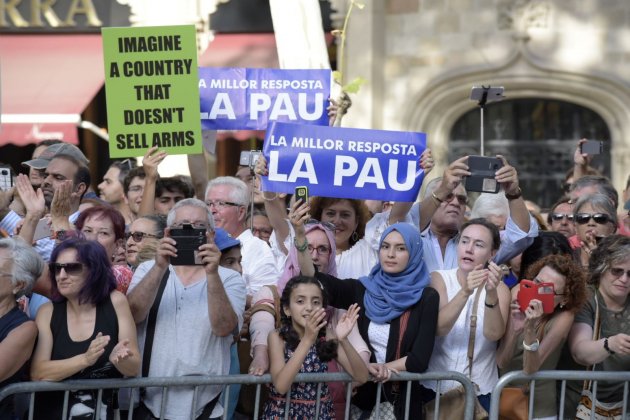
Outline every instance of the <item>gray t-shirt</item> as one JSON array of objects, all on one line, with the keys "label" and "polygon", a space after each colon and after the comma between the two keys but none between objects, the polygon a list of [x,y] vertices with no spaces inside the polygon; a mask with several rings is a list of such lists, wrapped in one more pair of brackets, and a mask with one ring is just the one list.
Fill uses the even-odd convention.
[{"label": "gray t-shirt", "polygon": [[[200,277],[199,281],[184,287],[178,278],[172,266],[168,266],[170,273],[158,311],[149,373],[149,377],[173,377],[203,375],[225,375],[229,374],[230,358],[230,348],[234,336],[220,337],[213,335],[210,323],[207,302],[207,281],[205,276]],[[239,273],[219,266],[219,274],[231,305],[239,319],[239,331],[242,325],[246,296],[245,282]],[[167,401],[164,417],[171,420],[190,419],[194,389],[189,387],[174,387],[167,392]],[[201,414],[202,408],[222,391],[222,385],[212,385],[198,388],[196,412],[195,417]],[[156,417],[159,416],[162,389],[156,388],[147,388],[144,402]],[[131,290],[141,281],[155,263],[149,260],[138,267],[129,288]],[[146,320],[138,325],[139,351],[143,354]],[[221,406],[217,403],[211,417],[216,417],[222,414]]]},{"label": "gray t-shirt", "polygon": [[[600,333],[600,338],[610,337],[620,333],[630,334],[630,300],[628,300],[624,309],[620,312],[616,312],[608,309],[601,294],[597,291],[597,298],[599,303],[601,324]],[[609,382],[599,381],[597,388],[597,399],[604,402],[618,402],[623,400],[623,390],[624,386],[623,382]],[[630,369],[630,356],[617,354],[609,356],[602,362],[595,365],[595,370],[613,372],[622,371],[626,371]],[[574,323],[583,323],[587,324],[593,328],[596,314],[596,307],[594,295],[591,294],[587,302],[582,309],[576,316]]]}]

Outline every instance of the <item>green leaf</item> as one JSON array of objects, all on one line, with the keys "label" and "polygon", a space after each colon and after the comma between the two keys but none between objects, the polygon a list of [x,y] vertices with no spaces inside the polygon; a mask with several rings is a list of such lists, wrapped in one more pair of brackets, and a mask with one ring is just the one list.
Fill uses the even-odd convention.
[{"label": "green leaf", "polygon": [[361,77],[356,77],[358,78],[353,79],[350,83],[343,87],[343,91],[350,93],[357,93],[359,90],[361,85],[362,85],[367,82],[367,80]]},{"label": "green leaf", "polygon": [[336,83],[341,84],[342,79],[342,75],[340,71],[336,70],[332,72],[333,78],[333,79]]}]

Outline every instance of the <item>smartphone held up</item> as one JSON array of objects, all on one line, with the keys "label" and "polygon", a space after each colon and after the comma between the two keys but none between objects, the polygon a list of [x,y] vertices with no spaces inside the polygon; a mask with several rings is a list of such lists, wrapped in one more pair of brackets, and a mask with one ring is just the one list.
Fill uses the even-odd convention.
[{"label": "smartphone held up", "polygon": [[547,282],[540,283],[530,280],[522,280],[519,284],[520,287],[517,295],[517,299],[521,310],[523,313],[527,309],[533,299],[541,300],[543,307],[543,311],[546,315],[554,312],[554,303],[555,291],[553,283]]}]

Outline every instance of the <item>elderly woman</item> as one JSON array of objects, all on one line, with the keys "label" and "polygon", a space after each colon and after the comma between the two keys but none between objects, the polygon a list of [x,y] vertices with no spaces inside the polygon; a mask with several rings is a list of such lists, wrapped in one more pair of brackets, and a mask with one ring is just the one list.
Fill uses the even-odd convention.
[{"label": "elderly woman", "polygon": [[120,212],[111,206],[104,205],[102,206],[95,206],[87,209],[80,214],[76,222],[76,229],[82,233],[86,239],[95,241],[102,245],[105,249],[112,265],[112,269],[115,276],[118,290],[125,294],[129,286],[133,274],[124,261],[124,252],[122,255],[123,261],[116,260],[121,254],[118,250],[124,246],[125,234],[125,223],[124,218]]},{"label": "elderly woman", "polygon": [[[522,370],[528,373],[534,373],[539,370],[555,370],[562,352],[562,348],[572,326],[576,314],[582,306],[586,298],[585,277],[581,269],[569,255],[549,255],[535,262],[527,271],[527,279],[531,279],[537,283],[553,283],[553,312],[547,313],[543,312],[543,302],[539,299],[532,299],[524,312],[518,302],[519,284],[512,289],[512,302],[505,335],[501,341],[497,354],[497,361],[501,374],[516,370]],[[555,381],[536,381],[533,419],[556,418],[557,414]]]},{"label": "elderly woman", "polygon": [[[0,239],[0,388],[26,379],[26,374],[24,370],[26,362],[30,359],[37,335],[37,327],[17,305],[16,300],[20,295],[29,291],[32,287],[37,277],[43,272],[45,265],[42,259],[33,248],[21,240],[16,238],[14,239]],[[0,403],[0,419],[8,419],[13,417],[13,398],[7,398]]]},{"label": "elderly woman", "polygon": [[[592,253],[589,265],[590,296],[581,311],[577,314],[569,335],[569,347],[576,362],[588,366],[594,365],[595,371],[630,371],[630,338],[627,327],[630,319],[630,238],[619,235],[611,235],[601,240],[599,245]],[[598,382],[597,391],[597,400],[607,403],[623,402],[624,382]],[[574,386],[568,386],[565,405],[565,417],[569,416],[572,418],[579,400],[582,382]],[[593,333],[597,311],[599,314],[599,338],[594,339]]]},{"label": "elderly woman", "polygon": [[[440,306],[437,330],[437,337],[428,369],[429,372],[457,371],[469,375],[468,347],[470,331],[470,320],[473,310],[475,295],[479,294],[477,313],[477,327],[475,335],[472,374],[471,380],[478,385],[478,397],[480,404],[489,411],[490,394],[498,379],[496,359],[497,342],[503,337],[509,312],[510,294],[508,287],[501,281],[501,269],[491,260],[498,250],[500,243],[499,230],[495,225],[483,219],[473,219],[463,224],[461,229],[457,246],[457,268],[448,270],[439,270],[431,273],[431,284],[440,294]],[[445,392],[457,386],[455,381],[443,381],[440,389]],[[436,381],[428,381],[426,385],[435,392],[437,388]]]},{"label": "elderly woman", "polygon": [[[53,302],[42,305],[36,319],[39,332],[37,346],[32,360],[31,375],[33,380],[59,381],[67,379],[115,378],[138,375],[140,360],[137,342],[135,325],[125,296],[116,290],[116,281],[111,269],[110,257],[98,242],[75,239],[70,239],[63,242],[52,251],[50,267],[50,279],[53,292]],[[45,393],[35,399],[35,418],[56,419],[61,417],[63,406],[63,393]],[[68,409],[70,414],[80,406],[94,413],[96,409],[95,392],[72,392]],[[108,416],[112,415],[113,392],[104,392],[101,403]]]},{"label": "elderly woman", "polygon": [[127,239],[126,244],[126,263],[134,269],[142,262],[137,259],[139,254],[145,247],[156,251],[160,238],[164,237],[164,231],[166,227],[166,217],[159,215],[140,216],[130,224],[128,233],[126,235]]},{"label": "elderly woman", "polygon": [[608,196],[601,194],[584,195],[577,201],[573,210],[573,217],[580,246],[576,248],[581,263],[583,267],[588,267],[589,263],[589,257],[594,250],[601,239],[616,232],[617,226],[617,217],[615,209]]}]

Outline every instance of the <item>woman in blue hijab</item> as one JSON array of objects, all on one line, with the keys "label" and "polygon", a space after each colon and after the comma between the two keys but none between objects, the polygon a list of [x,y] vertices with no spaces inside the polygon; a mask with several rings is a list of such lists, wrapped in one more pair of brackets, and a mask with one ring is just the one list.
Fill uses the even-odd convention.
[{"label": "woman in blue hijab", "polygon": [[[430,285],[430,277],[423,259],[422,237],[412,224],[398,223],[386,228],[381,238],[379,250],[379,261],[365,278],[341,280],[326,274],[315,272],[308,252],[301,252],[299,258],[302,275],[318,277],[329,297],[329,305],[344,309],[357,302],[361,307],[358,324],[360,333],[372,352],[369,369],[376,381],[387,382],[392,372],[406,371],[420,373],[427,369],[434,343],[439,307],[439,295]],[[375,382],[369,382],[359,388],[352,402],[363,411],[370,411],[375,404],[376,386]],[[398,385],[388,382],[383,385],[384,394],[380,401],[393,402],[395,416],[400,419],[404,414],[404,392],[391,391]],[[410,411],[409,418],[421,418],[423,396],[426,390],[417,382],[412,382]],[[295,243],[299,244],[305,241],[301,229],[296,229]],[[298,221],[290,220],[294,225]]]}]

